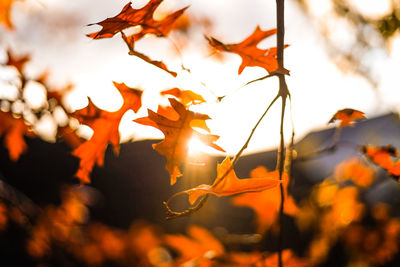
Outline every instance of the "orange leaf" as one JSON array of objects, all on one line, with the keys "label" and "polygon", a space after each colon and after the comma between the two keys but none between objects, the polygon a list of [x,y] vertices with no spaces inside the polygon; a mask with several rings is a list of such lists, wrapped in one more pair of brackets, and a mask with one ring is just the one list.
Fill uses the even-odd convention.
[{"label": "orange leaf", "polygon": [[[270,73],[276,71],[278,68],[278,63],[276,58],[277,52],[277,48],[261,49],[257,48],[257,45],[264,39],[276,33],[278,31],[275,29],[264,31],[258,26],[251,35],[241,42],[236,44],[225,44],[216,39],[212,37],[210,38],[206,37],[206,38],[211,46],[220,51],[230,52],[238,54],[242,58],[242,62],[238,70],[238,74],[241,74],[245,67],[254,66],[258,66],[263,68]],[[290,73],[286,70],[279,71],[286,74]]]},{"label": "orange leaf", "polygon": [[390,145],[386,145],[386,146],[377,147],[369,146],[363,146],[361,147],[361,151],[368,156],[368,158],[378,165],[385,169],[388,173],[398,180],[399,180],[400,176],[400,160],[397,160],[395,163],[392,159],[392,157],[397,157],[399,154],[397,149]]},{"label": "orange leaf", "polygon": [[[162,2],[164,0],[150,0],[142,9],[133,9],[130,2],[126,4],[119,14],[113,17],[109,18],[97,23],[89,24],[88,26],[97,24],[102,26],[102,30],[86,35],[93,39],[109,38],[112,37],[119,32],[121,32],[122,38],[129,48],[129,54],[134,55],[153,65],[158,67],[164,70],[176,78],[177,73],[169,70],[163,62],[154,60],[143,54],[134,50],[134,43],[139,40],[147,34],[154,34],[158,37],[165,37],[172,30],[174,22],[179,18],[188,7],[183,8],[173,13],[168,15],[161,20],[154,20],[153,17],[155,11]],[[140,31],[129,36],[126,36],[122,31],[125,29],[136,26],[140,26]]]},{"label": "orange leaf", "polygon": [[[217,196],[227,196],[239,194],[249,192],[259,192],[276,187],[279,183],[279,179],[276,178],[279,177],[278,172],[266,173],[266,175],[262,177],[257,178],[239,179],[232,168],[232,164],[229,157],[226,157],[222,163],[217,165],[217,177],[212,185],[203,184],[191,189],[185,191],[189,196],[189,202],[193,205],[199,197],[205,194],[213,194]],[[228,175],[226,173],[229,171]]]},{"label": "orange leaf", "polygon": [[127,86],[123,83],[119,83],[113,82],[115,86],[121,94],[124,100],[122,107],[118,111],[110,112],[98,109],[90,100],[88,106],[80,110],[74,112],[72,116],[78,119],[80,123],[86,124],[92,128],[94,132],[91,138],[79,146],[72,152],[74,156],[80,158],[80,165],[76,175],[78,179],[80,179],[81,183],[90,183],[90,174],[95,163],[100,166],[102,166],[104,161],[104,154],[107,147],[108,143],[112,143],[115,153],[119,154],[119,133],[118,129],[120,121],[125,112],[131,109],[137,112],[141,106],[141,97],[142,91]]},{"label": "orange leaf", "polygon": [[7,28],[11,30],[13,29],[13,25],[10,19],[10,12],[12,5],[15,0],[0,0],[0,23],[1,23]]},{"label": "orange leaf", "polygon": [[193,92],[189,90],[182,90],[178,88],[174,88],[160,92],[161,95],[171,95],[179,99],[181,103],[187,106],[194,104],[198,104],[206,102],[202,96]]},{"label": "orange leaf", "polygon": [[[279,212],[280,202],[280,190],[277,186],[267,191],[247,193],[233,198],[232,203],[237,206],[243,206],[251,208],[254,210],[256,217],[256,222],[259,232],[263,232],[272,226]],[[283,183],[285,197],[284,210],[285,213],[291,215],[295,214],[298,209],[293,198],[287,194],[288,179],[287,175],[283,172]],[[275,177],[279,177],[278,171],[268,172],[266,168],[262,166],[260,166],[250,172],[250,177],[253,177],[253,179],[272,176]]]},{"label": "orange leaf", "polygon": [[340,127],[353,126],[356,120],[360,120],[366,118],[363,112],[349,108],[348,108],[337,111],[336,113],[335,113],[328,123],[332,123],[336,121],[336,120],[340,120]]},{"label": "orange leaf", "polygon": [[187,7],[181,9],[167,16],[161,20],[157,21],[153,19],[154,12],[163,1],[164,0],[150,0],[142,9],[133,9],[130,2],[126,4],[120,13],[114,17],[108,18],[100,22],[88,25],[88,26],[96,24],[101,25],[103,28],[98,32],[92,33],[87,36],[94,39],[109,38],[127,28],[137,26],[141,26],[142,30],[140,32],[133,35],[135,40],[138,40],[146,34],[151,33],[159,37],[166,36],[172,28],[173,24],[178,17],[185,11]]},{"label": "orange leaf", "polygon": [[192,129],[191,123],[195,120],[205,120],[210,119],[208,115],[193,112],[186,109],[184,105],[171,97],[169,100],[173,108],[179,116],[179,119],[173,118],[175,115],[168,110],[168,117],[164,114],[156,113],[150,110],[148,110],[149,117],[136,119],[135,122],[154,127],[164,132],[165,138],[162,142],[153,145],[154,149],[162,155],[166,157],[167,161],[166,168],[170,175],[171,181],[171,185],[175,184],[178,177],[182,176],[179,167],[185,161],[188,151],[188,143],[192,136],[196,136],[207,145],[212,147],[220,151],[224,152],[224,150],[214,143],[219,137],[215,135],[205,134],[200,133]]},{"label": "orange leaf", "polygon": [[14,118],[11,113],[7,113],[0,111],[0,137],[4,135],[4,143],[7,148],[9,152],[9,156],[11,160],[16,161],[19,159],[20,155],[26,151],[27,147],[24,139],[24,135],[28,132],[28,127],[22,118]]}]

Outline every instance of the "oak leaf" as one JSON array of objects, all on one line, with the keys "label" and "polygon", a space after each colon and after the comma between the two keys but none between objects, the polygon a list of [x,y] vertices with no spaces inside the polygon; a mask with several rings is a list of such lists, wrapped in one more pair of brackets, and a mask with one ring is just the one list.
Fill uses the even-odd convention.
[{"label": "oak leaf", "polygon": [[28,125],[26,125],[23,118],[16,118],[10,113],[0,111],[0,137],[5,136],[3,141],[9,152],[9,156],[11,160],[16,161],[19,159],[20,155],[26,151],[27,147],[26,143],[24,139],[24,135],[28,133],[29,129]]},{"label": "oak leaf", "polygon": [[[232,199],[232,203],[237,206],[243,206],[248,207],[254,210],[258,232],[264,232],[273,225],[279,213],[280,203],[280,188],[275,186],[266,191],[246,193],[235,197]],[[293,198],[288,194],[287,189],[289,181],[286,173],[283,173],[282,178],[282,182],[284,190],[285,199],[284,206],[284,213],[290,215],[294,215],[298,209]],[[261,179],[264,177],[272,177],[279,178],[279,171],[268,172],[266,168],[261,165],[250,172],[250,176],[253,179]]]},{"label": "oak leaf", "polygon": [[102,166],[104,162],[104,154],[109,142],[112,145],[115,153],[119,154],[119,142],[120,140],[118,128],[122,117],[130,108],[135,112],[137,112],[141,106],[141,97],[142,91],[127,86],[123,83],[119,83],[113,82],[115,87],[118,89],[124,100],[124,102],[120,109],[114,112],[105,111],[98,108],[89,100],[88,106],[71,114],[74,117],[78,119],[80,123],[85,124],[92,128],[94,132],[91,138],[76,148],[72,153],[76,157],[80,158],[80,164],[76,176],[82,183],[90,183],[90,174],[95,163],[99,166]]},{"label": "oak leaf", "polygon": [[[232,44],[225,44],[218,40],[212,37],[206,37],[210,45],[217,50],[226,52],[230,52],[238,54],[242,58],[242,62],[238,70],[238,74],[241,74],[245,67],[256,66],[264,68],[268,72],[270,73],[278,71],[278,63],[276,58],[277,54],[277,49],[274,47],[267,49],[261,49],[256,46],[264,39],[274,34],[278,31],[275,29],[264,31],[258,26],[253,33],[240,43]],[[285,74],[289,74],[289,70],[279,70],[279,73]],[[287,46],[285,44],[285,49]]]},{"label": "oak leaf", "polygon": [[383,168],[387,171],[389,175],[393,176],[396,180],[400,181],[400,159],[393,161],[392,157],[398,157],[399,153],[397,149],[390,145],[386,145],[378,147],[368,146],[362,146],[361,151],[372,161]]},{"label": "oak leaf", "polygon": [[[185,106],[171,97],[169,101],[172,107],[178,115],[178,119],[169,111],[167,116],[148,110],[148,117],[136,119],[135,122],[155,127],[163,132],[166,138],[161,142],[153,145],[153,148],[167,159],[166,170],[170,173],[171,185],[175,184],[178,177],[182,176],[178,166],[184,163],[188,152],[188,143],[192,137],[196,137],[205,144],[220,151],[225,152],[224,150],[214,143],[220,137],[212,134],[205,134],[195,131],[192,127],[193,122],[200,121],[204,121],[211,118],[207,115],[193,112],[185,108]],[[176,118],[172,118],[173,115]]]},{"label": "oak leaf", "polygon": [[171,88],[173,89],[165,90],[160,92],[161,95],[170,95],[176,97],[180,102],[186,106],[192,105],[195,104],[200,104],[206,102],[202,96],[193,92],[190,90],[182,90],[178,88]]},{"label": "oak leaf", "polygon": [[[131,7],[131,2],[127,3],[118,15],[104,20],[97,23],[89,24],[88,26],[97,24],[102,26],[102,30],[86,35],[93,39],[109,38],[120,32],[124,41],[128,47],[130,55],[134,55],[153,65],[162,69],[169,73],[176,78],[177,73],[169,70],[165,64],[161,61],[153,60],[147,56],[134,50],[135,42],[139,40],[147,34],[153,34],[159,37],[166,37],[173,28],[174,23],[183,13],[188,7],[183,8],[170,14],[159,20],[153,20],[154,12],[163,1],[164,0],[150,0],[142,9],[135,9]],[[140,25],[140,31],[128,36],[124,34],[123,30]]]},{"label": "oak leaf", "polygon": [[[203,184],[191,189],[185,191],[189,196],[189,202],[193,205],[199,197],[205,194],[213,194],[217,196],[227,196],[250,192],[258,192],[273,188],[278,186],[280,182],[278,172],[266,173],[266,175],[262,177],[243,179],[239,179],[236,175],[232,167],[231,159],[227,156],[222,163],[217,165],[217,177],[212,185]],[[262,207],[265,209],[265,206]]]},{"label": "oak leaf", "polygon": [[88,34],[89,37],[94,39],[107,38],[113,37],[116,34],[127,28],[137,26],[141,26],[141,32],[133,34],[134,41],[137,41],[145,35],[151,33],[159,37],[166,36],[172,28],[175,21],[188,7],[183,8],[173,13],[168,15],[161,20],[154,20],[153,16],[155,11],[164,0],[150,0],[142,9],[135,9],[131,7],[131,2],[127,3],[123,8],[119,14],[115,16],[96,23],[90,24],[88,26],[97,24],[103,27],[100,31]]},{"label": "oak leaf", "polygon": [[332,123],[339,119],[340,123],[340,127],[353,126],[355,122],[355,121],[364,119],[366,118],[363,112],[354,109],[348,108],[337,111],[336,113],[335,113],[328,123]]}]

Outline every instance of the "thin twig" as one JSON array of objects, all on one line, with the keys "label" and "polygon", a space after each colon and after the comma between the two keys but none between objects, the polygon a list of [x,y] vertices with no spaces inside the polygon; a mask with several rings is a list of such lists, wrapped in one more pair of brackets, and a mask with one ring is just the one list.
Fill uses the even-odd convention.
[{"label": "thin twig", "polygon": [[[250,81],[234,90],[233,92],[236,92],[245,87],[255,82],[263,80],[268,78],[273,77],[277,75],[278,74],[274,72],[272,73],[271,73],[267,75],[260,78],[255,79]],[[224,95],[219,97],[218,96],[218,101],[222,101],[222,99],[223,99],[228,95]]]},{"label": "thin twig", "polygon": [[[279,175],[281,181],[284,169],[284,157],[285,151],[283,127],[284,127],[284,116],[286,104],[286,98],[290,95],[287,86],[284,74],[278,72],[279,82],[279,91],[278,95],[282,97],[281,121],[280,130],[280,145],[278,155],[277,164]],[[283,51],[284,47],[284,35],[285,31],[284,26],[284,0],[276,0],[276,7],[277,29],[277,52],[278,70],[284,69],[284,55]],[[281,267],[283,266],[282,259],[283,235],[284,217],[283,218],[284,200],[284,190],[282,182],[280,185],[280,191],[281,199],[279,213],[279,222],[278,251],[278,266]]]},{"label": "thin twig", "polygon": [[272,77],[276,75],[276,73],[272,73],[270,74],[269,74],[265,76],[252,80],[248,82],[239,88],[242,88],[252,83],[266,79]]}]

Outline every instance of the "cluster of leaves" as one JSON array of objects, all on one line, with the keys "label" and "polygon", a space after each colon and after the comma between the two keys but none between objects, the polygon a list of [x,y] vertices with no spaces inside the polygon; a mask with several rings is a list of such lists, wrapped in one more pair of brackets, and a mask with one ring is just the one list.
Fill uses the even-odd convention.
[{"label": "cluster of leaves", "polygon": [[347,159],[337,166],[333,175],[327,178],[319,184],[315,185],[309,197],[303,200],[298,206],[298,211],[295,216],[298,227],[303,231],[312,233],[313,237],[306,253],[311,265],[315,266],[323,263],[334,246],[341,244],[347,253],[348,263],[357,266],[371,266],[382,265],[393,260],[399,249],[398,239],[400,235],[400,220],[395,217],[391,218],[389,206],[382,203],[367,205],[364,200],[369,188],[373,186],[376,179],[377,173],[372,167],[365,164],[359,157]]},{"label": "cluster of leaves", "polygon": [[[83,187],[66,187],[62,193],[62,202],[57,206],[52,205],[44,207],[35,220],[34,224],[29,227],[29,237],[26,244],[27,253],[39,263],[46,264],[53,257],[52,250],[56,247],[61,248],[68,256],[73,258],[78,263],[82,263],[88,266],[99,266],[112,263],[118,266],[180,266],[186,264],[193,264],[197,266],[263,266],[270,266],[277,262],[277,253],[260,253],[256,251],[247,253],[227,250],[224,244],[208,230],[196,225],[190,225],[187,229],[187,235],[179,234],[166,234],[157,226],[141,221],[136,221],[131,224],[128,230],[123,230],[112,228],[97,222],[88,222],[89,215],[88,206],[91,201],[90,193]],[[8,220],[12,220],[21,225],[27,218],[16,208],[0,202],[0,213],[1,231],[6,231],[8,226]],[[284,262],[291,266],[307,266],[307,261],[296,257],[292,251],[284,250]]]},{"label": "cluster of leaves", "polygon": [[[210,117],[204,114],[195,113],[189,110],[191,105],[206,102],[201,96],[190,91],[174,88],[160,93],[166,95],[171,95],[177,97],[169,99],[171,107],[160,107],[157,113],[149,110],[149,117],[137,119],[136,122],[154,127],[162,131],[166,139],[153,147],[167,159],[166,169],[170,173],[172,185],[182,175],[179,166],[186,160],[189,139],[195,136],[207,145],[223,152],[225,151],[213,142],[219,140],[217,135],[199,133],[194,127],[210,132],[205,122]],[[62,94],[58,92],[55,104],[61,106],[69,118],[75,118],[82,124],[88,125],[94,132],[90,139],[77,145],[72,153],[80,159],[80,167],[76,174],[81,183],[89,183],[91,171],[95,164],[102,167],[104,159],[104,151],[109,143],[113,146],[114,150],[118,155],[119,147],[119,139],[118,126],[123,115],[129,109],[137,112],[141,106],[141,90],[130,88],[122,83],[114,83],[115,87],[119,90],[124,100],[122,107],[117,112],[109,112],[98,109],[89,99],[89,104],[86,108],[73,112],[68,111],[62,104]],[[118,15],[96,23],[103,27],[100,31],[89,34],[89,37],[94,39],[109,38],[119,33],[129,48],[130,54],[137,56],[175,76],[175,72],[169,71],[163,62],[153,61],[147,56],[135,51],[134,44],[147,34],[153,34],[159,37],[166,37],[173,28],[174,23],[183,13],[187,7],[181,9],[160,20],[153,20],[154,13],[163,0],[151,0],[142,9],[135,9],[131,7],[131,3],[126,4]],[[243,61],[238,70],[240,74],[246,66],[259,66],[271,73],[289,73],[285,70],[278,70],[278,64],[276,58],[277,48],[263,49],[257,48],[258,43],[264,39],[276,33],[276,29],[264,31],[257,27],[253,33],[242,42],[237,44],[225,44],[211,37],[207,38],[211,46],[218,50],[235,53],[241,56]],[[228,158],[219,168],[218,178],[212,186],[200,186],[187,192],[191,194],[191,203],[195,200],[195,196],[212,193],[220,196],[229,195],[250,191],[262,191],[268,188],[279,185],[277,180],[271,181],[272,176],[276,179],[276,175],[268,175],[264,181],[246,180],[237,180],[233,172],[233,168]],[[23,73],[23,66],[29,58],[26,57],[15,61],[10,54],[7,64],[17,68],[22,85],[20,91],[24,91],[24,83],[26,79]],[[17,160],[24,147],[20,148],[18,152],[12,151],[13,146],[8,145],[12,158]],[[4,136],[6,132],[5,141],[9,140],[13,133],[6,124],[2,132]],[[140,31],[128,36],[123,31],[131,27],[140,27]],[[20,130],[19,139],[23,141],[22,136],[24,132]],[[48,99],[53,96],[48,89]],[[74,133],[74,129],[63,132]],[[42,78],[36,80],[45,84]],[[18,139],[14,138],[13,143],[17,143]],[[25,125],[21,117],[21,125]],[[14,114],[9,112],[8,117]]]},{"label": "cluster of leaves", "polygon": [[[206,230],[196,226],[187,229],[189,236],[160,234],[153,226],[134,224],[128,232],[112,229],[100,224],[86,225],[87,213],[84,196],[71,188],[65,192],[62,204],[58,207],[48,207],[41,214],[32,228],[27,247],[30,256],[42,259],[49,254],[53,245],[62,246],[79,260],[89,265],[99,265],[106,261],[114,261],[122,265],[137,264],[141,266],[175,266],[179,264],[195,264],[203,266],[269,266],[283,261],[286,266],[304,266],[317,265],[324,261],[333,245],[342,238],[345,245],[352,249],[355,263],[380,264],[390,261],[399,248],[396,242],[400,235],[400,222],[377,208],[375,221],[380,224],[380,229],[372,232],[361,224],[367,209],[359,200],[363,190],[373,183],[373,171],[356,160],[351,160],[339,165],[333,177],[316,186],[310,198],[303,203],[296,204],[288,189],[293,148],[289,146],[283,163],[284,147],[283,136],[276,170],[268,172],[264,167],[259,167],[250,173],[251,178],[239,179],[235,174],[234,165],[246,147],[259,123],[271,106],[281,97],[283,113],[289,92],[283,78],[290,73],[283,66],[278,47],[263,49],[257,47],[262,40],[277,33],[276,29],[263,31],[258,25],[252,34],[239,43],[226,44],[212,37],[206,37],[211,47],[217,51],[235,53],[243,59],[238,69],[238,75],[247,67],[261,67],[267,71],[269,77],[278,75],[281,85],[279,92],[254,128],[248,140],[232,161],[229,156],[217,166],[217,176],[211,185],[204,184],[175,194],[165,204],[170,217],[187,215],[196,210],[211,193],[217,197],[239,195],[232,198],[233,205],[249,207],[255,211],[257,230],[261,233],[276,229],[281,230],[278,219],[283,213],[296,219],[299,229],[313,232],[314,237],[306,253],[307,260],[299,258],[289,250],[279,254],[266,254],[257,252],[241,253],[227,251],[221,243]],[[68,141],[73,148],[72,154],[81,160],[76,176],[82,184],[90,183],[90,175],[95,165],[103,166],[106,147],[111,144],[115,153],[119,153],[120,138],[118,128],[123,115],[129,110],[136,112],[141,108],[142,91],[117,82],[112,82],[123,98],[123,103],[119,110],[111,112],[98,108],[90,99],[87,107],[72,112],[63,105],[63,97],[72,89],[71,85],[56,92],[48,85],[46,74],[30,80],[24,73],[24,65],[29,61],[29,57],[16,58],[8,51],[8,60],[4,65],[15,69],[18,73],[17,98],[10,100],[3,99],[4,106],[24,105],[20,113],[12,109],[0,111],[0,134],[3,138],[12,160],[17,160],[26,149],[24,135],[34,135],[32,125],[45,114],[52,114],[58,106],[68,118],[68,123],[58,127],[58,135]],[[206,145],[224,153],[216,143],[219,137],[211,134],[206,122],[210,117],[205,114],[193,112],[191,106],[206,102],[202,96],[191,91],[173,88],[160,93],[169,97],[170,106],[159,106],[157,112],[148,109],[148,117],[139,118],[134,122],[156,128],[164,134],[164,139],[152,147],[165,158],[171,185],[175,184],[182,175],[181,166],[187,159],[189,139],[196,137]],[[177,20],[188,7],[176,11],[159,20],[153,18],[155,12],[163,0],[150,0],[142,9],[133,9],[130,2],[124,6],[120,13],[95,24],[102,26],[101,30],[87,35],[93,39],[111,38],[119,33],[129,49],[129,54],[138,57],[176,77],[178,73],[170,70],[164,62],[154,60],[135,49],[135,43],[148,34],[166,38]],[[399,161],[391,159],[398,154],[396,148],[363,146],[362,150],[371,160],[385,169],[392,176],[399,180]],[[29,106],[23,97],[28,81],[37,82],[46,89],[46,103],[38,109]],[[340,121],[338,132],[344,127],[353,125],[355,120],[366,118],[360,110],[344,109],[337,112],[329,122]],[[186,212],[178,213],[171,210],[168,204],[170,200],[181,194],[186,194],[191,205],[199,204]],[[89,140],[81,140],[70,126],[74,120],[93,129],[93,134]],[[9,12],[12,1],[1,1],[6,7],[0,17],[0,21],[10,28]],[[0,228],[6,227],[8,210],[5,205],[0,205]],[[140,30],[130,35],[126,35],[126,30],[134,26]],[[345,187],[341,184],[350,179],[354,185]],[[12,215],[19,221],[23,216]],[[173,257],[168,248],[179,256]],[[281,45],[280,53],[288,45]],[[366,243],[370,246],[359,246]]]}]

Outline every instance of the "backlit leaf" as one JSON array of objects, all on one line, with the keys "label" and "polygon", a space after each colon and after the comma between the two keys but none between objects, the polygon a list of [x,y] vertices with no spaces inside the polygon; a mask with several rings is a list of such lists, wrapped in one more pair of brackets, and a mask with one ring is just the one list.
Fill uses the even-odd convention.
[{"label": "backlit leaf", "polygon": [[270,173],[265,173],[265,176],[261,177],[244,179],[239,179],[232,168],[232,164],[229,157],[226,157],[222,163],[217,165],[217,177],[212,185],[203,184],[191,189],[185,191],[189,196],[189,203],[194,204],[199,197],[205,194],[213,194],[217,196],[227,196],[250,192],[258,192],[273,188],[279,186],[279,175],[277,171]]},{"label": "backlit leaf", "polygon": [[175,97],[179,99],[181,103],[187,106],[194,104],[200,104],[205,102],[204,98],[200,95],[193,92],[189,90],[182,90],[178,88],[174,88],[160,92],[161,95],[170,95]]},{"label": "backlit leaf", "polygon": [[340,127],[353,126],[355,122],[355,121],[364,119],[366,118],[363,112],[349,108],[348,108],[337,111],[330,120],[329,123],[332,123],[339,119],[340,123]]},{"label": "backlit leaf", "polygon": [[[241,74],[245,67],[256,66],[262,67],[269,73],[277,71],[278,67],[278,63],[276,58],[277,54],[277,50],[276,47],[271,48],[267,49],[261,49],[256,46],[261,42],[261,41],[277,32],[277,30],[275,29],[264,31],[258,26],[253,33],[240,43],[234,44],[225,44],[218,40],[212,37],[206,37],[206,38],[211,46],[220,51],[236,53],[242,58],[242,62],[238,70],[238,74]],[[281,70],[278,72],[285,74],[290,73],[286,70]]]},{"label": "backlit leaf", "polygon": [[191,123],[195,120],[201,120],[205,121],[211,118],[207,115],[193,112],[185,108],[185,106],[171,97],[169,100],[172,107],[179,116],[179,118],[171,118],[176,116],[168,110],[167,115],[158,113],[148,110],[148,117],[136,119],[135,122],[155,127],[163,132],[166,138],[160,143],[153,145],[154,149],[166,158],[167,160],[166,168],[170,175],[171,181],[171,185],[175,183],[178,177],[182,176],[179,167],[186,159],[188,151],[188,143],[192,137],[196,137],[205,144],[218,150],[224,152],[224,150],[214,143],[219,137],[215,135],[199,133],[192,128]]},{"label": "backlit leaf", "polygon": [[141,97],[142,91],[127,86],[123,83],[118,83],[114,82],[115,87],[118,89],[124,100],[122,107],[118,111],[112,112],[105,111],[98,108],[89,100],[88,106],[80,110],[74,112],[72,116],[78,119],[80,123],[86,124],[92,128],[94,132],[91,138],[82,144],[73,151],[73,155],[80,158],[80,164],[76,176],[82,183],[90,183],[90,174],[95,163],[99,166],[102,166],[104,161],[104,154],[109,142],[112,145],[116,154],[119,154],[119,143],[120,139],[118,129],[120,121],[125,112],[131,109],[135,112],[137,112],[141,106]]}]

